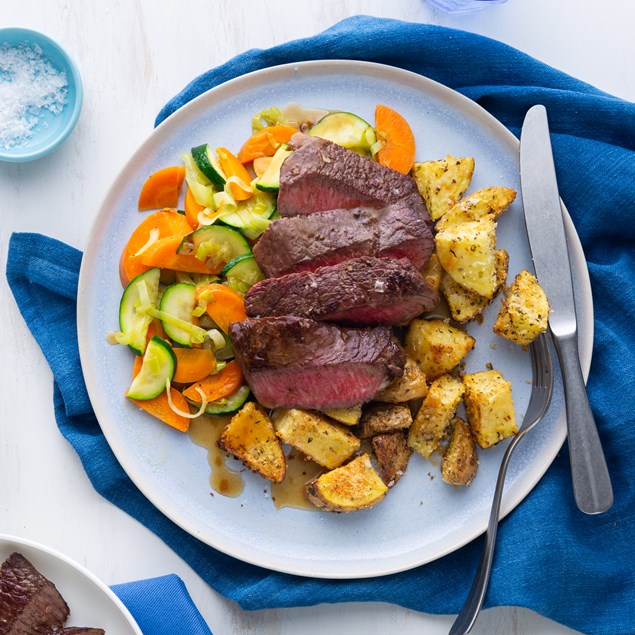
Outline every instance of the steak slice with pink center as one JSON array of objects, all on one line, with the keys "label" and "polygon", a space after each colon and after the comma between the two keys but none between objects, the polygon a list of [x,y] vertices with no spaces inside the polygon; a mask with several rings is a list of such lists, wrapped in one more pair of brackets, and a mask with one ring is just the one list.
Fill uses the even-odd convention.
[{"label": "steak slice with pink center", "polygon": [[258,317],[292,315],[323,321],[330,321],[358,326],[393,325],[405,324],[425,311],[430,311],[436,307],[439,301],[439,295],[422,277],[416,268],[407,259],[395,260],[372,258],[357,258],[335,265],[320,268],[313,272],[292,273],[282,277],[263,280],[252,287],[245,295],[245,304],[248,317]]},{"label": "steak slice with pink center", "polygon": [[402,375],[406,354],[387,327],[357,328],[342,327],[293,316],[250,319],[232,324],[230,330],[237,360],[258,402],[268,408],[294,408],[323,409],[349,407],[370,401],[395,377]]}]

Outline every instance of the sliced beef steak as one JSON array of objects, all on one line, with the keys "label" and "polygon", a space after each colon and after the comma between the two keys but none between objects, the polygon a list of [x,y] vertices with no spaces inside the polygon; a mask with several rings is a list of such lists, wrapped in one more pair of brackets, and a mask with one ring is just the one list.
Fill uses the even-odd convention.
[{"label": "sliced beef steak", "polygon": [[105,631],[101,628],[83,627],[67,627],[55,631],[51,631],[48,635],[105,635]]},{"label": "sliced beef steak", "polygon": [[400,200],[411,206],[430,224],[430,220],[423,200],[412,178],[383,166],[329,141],[297,133],[292,138],[290,144],[294,151],[284,162],[281,168],[277,209],[282,216],[292,216],[310,214],[314,212],[342,208],[351,208],[361,206],[380,208]]},{"label": "sliced beef steak", "polygon": [[0,635],[41,635],[46,634],[63,626],[70,613],[68,606],[53,584],[38,572],[28,560],[18,553],[12,553],[4,562],[0,568]]},{"label": "sliced beef steak", "polygon": [[381,209],[357,207],[352,209],[319,212],[306,216],[283,218],[274,221],[262,235],[254,248],[254,255],[264,273],[271,278],[293,272],[317,269],[321,266],[330,265],[352,258],[367,256],[390,258],[408,258],[418,270],[425,265],[434,250],[434,239],[430,230],[413,207],[404,202],[398,202]]},{"label": "sliced beef steak", "polygon": [[293,316],[244,320],[231,325],[230,331],[237,360],[257,400],[268,409],[277,407],[319,409],[349,407],[369,401],[394,377],[402,374],[405,361],[405,353],[388,328],[347,328]]},{"label": "sliced beef steak", "polygon": [[423,312],[432,310],[439,302],[439,295],[422,277],[416,268],[407,259],[395,260],[372,258],[357,258],[336,265],[319,268],[314,272],[293,273],[277,278],[269,278],[254,285],[245,295],[245,304],[248,317],[258,317],[292,315],[359,326],[392,325],[405,324]]}]

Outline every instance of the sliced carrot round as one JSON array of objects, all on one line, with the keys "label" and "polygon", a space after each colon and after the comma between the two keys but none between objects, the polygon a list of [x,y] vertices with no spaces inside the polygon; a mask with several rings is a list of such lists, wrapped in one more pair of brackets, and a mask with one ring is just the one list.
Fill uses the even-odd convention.
[{"label": "sliced carrot round", "polygon": [[184,204],[185,217],[192,228],[196,230],[199,226],[198,217],[199,213],[206,208],[198,203],[197,203],[191,190],[188,188],[186,192]]},{"label": "sliced carrot round", "polygon": [[377,159],[380,164],[405,174],[411,170],[415,156],[415,142],[414,135],[407,121],[399,113],[384,105],[377,105],[375,115],[375,127],[378,138],[383,141],[383,145],[377,154]]},{"label": "sliced carrot round", "polygon": [[[244,166],[235,155],[225,148],[219,147],[216,152],[222,169],[227,178],[236,177],[241,180],[245,187],[249,187],[252,177]],[[251,189],[246,189],[235,183],[230,183],[229,186],[234,199],[238,201],[249,199],[252,195]]]},{"label": "sliced carrot round", "polygon": [[216,401],[229,395],[239,388],[243,381],[243,375],[236,361],[231,361],[218,373],[211,375],[200,381],[193,384],[183,392],[183,396],[195,403],[201,403],[201,394],[195,389],[200,388],[208,401]]},{"label": "sliced carrot round", "polygon": [[277,125],[264,128],[250,137],[243,145],[238,154],[238,160],[242,163],[247,163],[259,157],[273,156],[282,143],[287,143],[298,130],[292,126],[282,125]]},{"label": "sliced carrot round", "polygon": [[[214,268],[209,267],[203,262],[196,258],[194,254],[178,254],[177,250],[181,243],[184,236],[177,235],[164,238],[157,241],[148,248],[141,256],[141,263],[149,268],[156,267],[180,272],[193,273],[215,274],[220,273],[222,267]],[[188,227],[188,234],[191,229],[184,217],[183,217]]]},{"label": "sliced carrot round", "polygon": [[253,160],[253,168],[256,175],[259,178],[263,176],[270,164],[273,158],[268,156],[266,157],[258,157]]},{"label": "sliced carrot round", "polygon": [[218,326],[223,332],[228,333],[230,325],[234,322],[242,321],[246,319],[246,314],[244,300],[241,294],[231,288],[221,284],[210,284],[198,288],[195,296],[197,303],[202,295],[207,302],[206,311],[209,316]]},{"label": "sliced carrot round", "polygon": [[182,166],[170,166],[154,173],[147,179],[142,187],[139,197],[138,204],[139,211],[163,208],[164,207],[177,207],[179,195],[185,176],[185,168]]},{"label": "sliced carrot round", "polygon": [[201,380],[213,373],[216,368],[216,360],[212,351],[206,349],[182,348],[174,348],[173,351],[177,359],[176,371],[172,381],[185,384],[196,382]]}]

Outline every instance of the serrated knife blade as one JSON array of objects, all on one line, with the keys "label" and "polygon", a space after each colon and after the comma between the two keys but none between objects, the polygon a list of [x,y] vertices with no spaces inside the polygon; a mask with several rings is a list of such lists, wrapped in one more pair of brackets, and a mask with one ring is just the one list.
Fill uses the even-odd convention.
[{"label": "serrated knife blade", "polygon": [[605,458],[587,395],[579,360],[577,337],[577,321],[569,255],[553,157],[546,108],[540,104],[527,111],[521,134],[520,151],[521,190],[527,231],[537,279],[547,295],[550,305],[549,327],[555,343],[563,378],[567,417],[568,440],[574,496],[580,510],[589,514],[603,513],[613,504],[613,492]]}]

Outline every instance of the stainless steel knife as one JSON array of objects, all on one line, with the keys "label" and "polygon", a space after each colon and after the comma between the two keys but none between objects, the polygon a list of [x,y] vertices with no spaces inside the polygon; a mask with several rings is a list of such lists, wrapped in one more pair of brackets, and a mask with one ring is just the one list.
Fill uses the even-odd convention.
[{"label": "stainless steel knife", "polygon": [[520,155],[521,189],[528,236],[537,279],[547,295],[551,309],[549,325],[555,344],[563,376],[567,418],[568,439],[574,496],[580,510],[589,514],[597,514],[608,510],[613,502],[613,493],[608,469],[587,395],[579,360],[576,313],[568,249],[550,139],[546,108],[540,104],[527,111],[521,134]]}]

